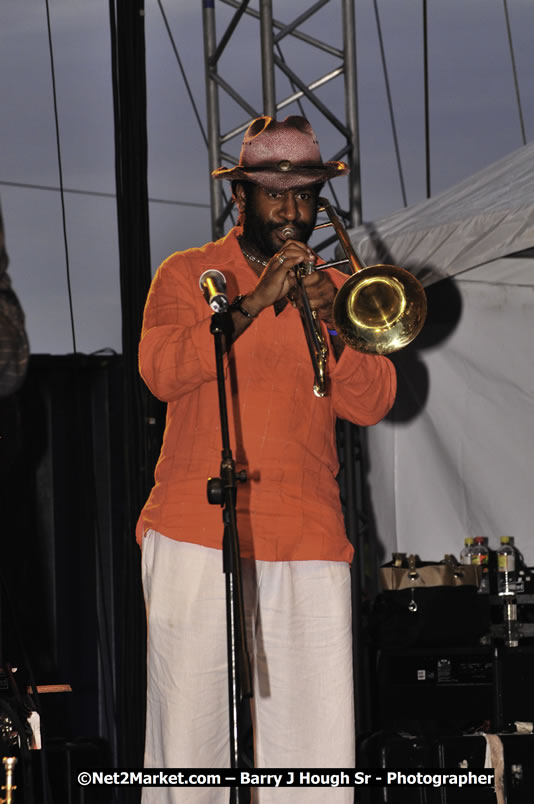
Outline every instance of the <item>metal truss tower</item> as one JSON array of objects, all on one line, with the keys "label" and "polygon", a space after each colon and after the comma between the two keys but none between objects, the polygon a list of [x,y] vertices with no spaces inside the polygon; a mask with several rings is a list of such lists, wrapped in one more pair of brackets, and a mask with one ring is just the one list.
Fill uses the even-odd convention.
[{"label": "metal truss tower", "polygon": [[[339,149],[329,157],[323,153],[323,158],[344,160],[351,166],[346,203],[341,205],[336,196],[336,188],[331,188],[338,211],[349,227],[359,224],[361,219],[361,200],[359,172],[354,0],[319,0],[288,23],[273,18],[273,0],[259,0],[259,10],[250,8],[250,0],[203,0],[203,18],[210,171],[225,163],[238,164],[238,153],[231,154],[227,149],[234,139],[237,152],[250,120],[263,114],[281,119],[283,110],[293,105],[291,113],[302,114],[310,119],[316,132],[330,130],[341,142]],[[250,51],[257,43],[261,70],[257,86],[261,88],[261,97],[245,98],[239,87],[242,83],[238,72],[230,78],[225,72],[225,53],[229,48],[234,55],[244,53],[243,67],[252,70],[256,65],[250,64]],[[335,47],[304,31],[304,27],[324,6],[333,6],[331,15],[338,15],[343,40],[341,46]],[[223,235],[225,222],[231,212],[231,203],[224,198],[222,182],[211,182],[212,233],[215,238]],[[323,89],[334,80],[344,82],[344,108],[334,111]],[[318,63],[330,62],[325,73],[303,78],[289,65],[297,47],[299,65],[308,64],[307,69],[318,72]],[[225,15],[226,29],[218,40],[216,32],[216,15],[229,10],[223,6],[235,9],[233,16]],[[283,3],[284,13],[291,13],[297,4]],[[225,111],[229,110],[223,125],[221,109],[223,99]],[[327,133],[319,133],[319,142],[331,139]]]},{"label": "metal truss tower", "polygon": [[[251,120],[263,114],[281,119],[290,113],[301,114],[310,120],[321,144],[323,159],[345,160],[351,168],[346,187],[346,199],[344,204],[336,197],[341,179],[328,186],[334,203],[347,228],[361,223],[361,198],[357,104],[355,14],[355,0],[318,0],[289,22],[283,22],[273,17],[273,0],[259,0],[258,10],[250,8],[250,0],[203,0],[203,19],[210,172],[223,164],[237,164],[242,137]],[[369,533],[365,498],[364,432],[347,422],[340,422],[337,431],[341,469],[340,483],[347,533],[356,550],[353,577],[354,660],[357,730],[360,734],[370,726],[368,664],[363,646],[361,604],[363,584],[370,568],[362,566],[362,556],[369,553]],[[211,181],[212,234],[215,240],[224,234],[225,223],[232,213],[232,201],[224,195],[223,182]],[[337,48],[308,33],[311,26],[304,28],[325,6],[330,6],[329,30],[333,17],[337,14],[342,43]],[[244,97],[242,86],[249,87],[255,82],[243,80],[243,71],[251,72],[260,67],[255,87],[258,96],[252,99]],[[295,60],[314,74],[304,79],[289,64]],[[343,81],[343,92],[325,93],[332,81]],[[216,32],[216,13],[223,19],[224,32],[218,39]],[[298,3],[281,3],[284,14],[294,13]],[[318,251],[338,240],[335,235],[313,247]],[[330,155],[325,153],[324,143],[336,142],[340,142]],[[342,100],[341,108],[335,110],[334,97]],[[226,50],[231,49],[232,59],[225,60]],[[318,76],[320,65],[327,70]],[[241,68],[235,72],[236,60]]]}]

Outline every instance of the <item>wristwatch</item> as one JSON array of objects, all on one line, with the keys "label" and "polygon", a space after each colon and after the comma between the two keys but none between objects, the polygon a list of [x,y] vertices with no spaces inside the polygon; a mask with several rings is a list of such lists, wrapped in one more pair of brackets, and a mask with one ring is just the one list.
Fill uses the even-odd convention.
[{"label": "wristwatch", "polygon": [[241,294],[236,296],[230,305],[229,308],[230,311],[236,310],[240,312],[244,316],[250,319],[257,317],[257,313],[255,316],[242,307],[242,302],[246,297],[246,295]]}]

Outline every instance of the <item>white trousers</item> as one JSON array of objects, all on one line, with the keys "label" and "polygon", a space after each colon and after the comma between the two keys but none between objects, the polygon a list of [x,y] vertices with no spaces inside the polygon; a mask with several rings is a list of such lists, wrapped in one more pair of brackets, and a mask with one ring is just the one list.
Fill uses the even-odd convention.
[{"label": "white trousers", "polygon": [[[248,646],[253,666],[254,693],[253,706],[255,765],[259,768],[305,767],[355,767],[355,746],[353,693],[350,570],[346,563],[319,561],[272,562],[244,560],[242,570]],[[146,767],[230,767],[228,708],[225,581],[221,551],[169,539],[150,530],[143,540],[143,582],[148,622],[148,679],[145,760]],[[351,804],[355,792],[350,788],[265,788],[256,788],[253,800],[262,804],[328,802]],[[142,804],[221,804],[228,801],[229,788],[194,789],[190,788],[144,788]]]}]

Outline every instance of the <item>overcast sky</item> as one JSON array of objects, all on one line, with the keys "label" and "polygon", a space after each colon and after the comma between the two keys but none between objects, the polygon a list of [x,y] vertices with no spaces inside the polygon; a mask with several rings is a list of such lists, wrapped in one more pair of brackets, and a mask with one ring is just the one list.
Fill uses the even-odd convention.
[{"label": "overcast sky", "polygon": [[[20,183],[58,188],[58,171],[45,0],[3,0],[0,33],[0,100],[2,111],[0,162],[0,190],[12,280],[25,309],[32,352],[65,354],[73,351],[67,294],[66,263],[59,192],[11,186]],[[77,350],[88,353],[108,347],[120,351],[120,308],[115,199],[83,193],[114,193],[114,150],[108,0],[50,0],[64,187],[84,192],[66,194],[67,239],[72,283]],[[437,193],[522,145],[507,33],[503,0],[431,0],[428,4],[432,192]],[[149,184],[150,202],[152,270],[171,252],[210,240],[208,163],[206,150],[156,0],[146,0],[147,75],[149,118]],[[403,206],[381,65],[373,0],[355,0],[363,210],[365,220],[380,218]],[[422,0],[378,0],[408,201],[415,204],[425,196]],[[162,0],[203,121],[206,115],[201,0]],[[507,0],[527,138],[534,139],[534,47],[534,3],[530,0]],[[221,63],[221,73],[261,112],[260,48],[257,22],[245,20]],[[337,65],[336,60],[289,38],[283,45],[284,56],[294,71],[308,83]],[[341,49],[341,12],[339,0],[331,0],[304,29]],[[309,105],[305,109],[319,137],[324,158],[330,158],[343,142]],[[339,78],[320,91],[321,98],[342,117],[344,86]],[[287,23],[310,4],[299,0],[274,1],[274,17]],[[225,98],[222,102],[223,129],[245,121],[243,112]],[[219,0],[215,3],[218,32],[222,32],[232,11]],[[278,98],[289,92],[282,79],[277,76]],[[295,107],[287,107],[281,116],[299,112]]]}]

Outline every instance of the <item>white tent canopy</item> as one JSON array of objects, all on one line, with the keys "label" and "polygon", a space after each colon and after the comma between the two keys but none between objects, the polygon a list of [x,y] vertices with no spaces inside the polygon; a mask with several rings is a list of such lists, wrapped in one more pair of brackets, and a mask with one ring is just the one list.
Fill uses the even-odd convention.
[{"label": "white tent canopy", "polygon": [[[427,285],[446,276],[463,276],[469,271],[469,279],[479,278],[486,282],[491,275],[491,281],[534,284],[532,273],[528,269],[530,262],[518,273],[518,263],[508,265],[505,273],[502,267],[494,273],[488,266],[496,260],[534,247],[534,142],[523,147],[437,196],[402,210],[369,226],[361,226],[350,232],[351,240],[360,256],[370,265],[393,258],[395,264],[417,269],[416,274],[425,272],[423,283]],[[478,266],[483,268],[480,272],[473,272]],[[369,228],[377,234],[370,237]]]},{"label": "white tent canopy", "polygon": [[485,535],[494,549],[502,535],[512,535],[530,567],[534,564],[534,367],[531,350],[534,339],[534,144],[529,144],[436,197],[349,233],[357,252],[369,264],[388,261],[410,269],[427,285],[439,282],[429,290],[429,320],[418,340],[395,357],[401,386],[392,416],[369,431],[370,481],[374,518],[387,561],[393,550],[418,553],[424,560],[437,559],[450,552],[458,556],[466,536]]}]

